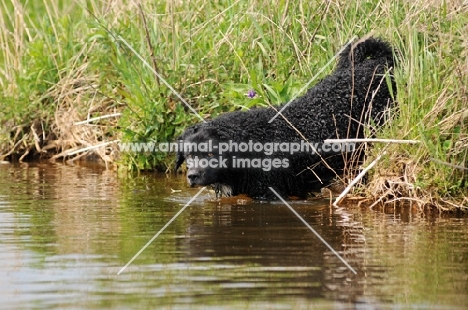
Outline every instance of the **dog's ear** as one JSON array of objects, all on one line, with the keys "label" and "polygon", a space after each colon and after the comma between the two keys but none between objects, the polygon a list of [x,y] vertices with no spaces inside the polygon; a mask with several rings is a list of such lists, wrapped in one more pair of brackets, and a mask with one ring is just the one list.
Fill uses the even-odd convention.
[{"label": "dog's ear", "polygon": [[[183,134],[176,138],[176,140],[179,144],[179,148],[182,146],[185,140],[188,136],[192,135],[198,131],[198,124],[191,126],[184,131]],[[182,165],[185,160],[184,151],[183,149],[179,149],[177,150],[176,159],[175,170],[177,171],[180,166]]]},{"label": "dog's ear", "polygon": [[[185,160],[184,151],[183,149],[179,149],[178,148],[176,155],[176,163],[175,168],[176,172],[177,170],[182,164]],[[180,148],[181,144],[180,142],[183,142],[186,132],[184,134],[176,138],[176,140],[179,144],[178,143],[179,147]]]},{"label": "dog's ear", "polygon": [[176,156],[176,164],[175,168],[176,172],[177,170],[182,164],[185,160],[185,155],[184,157],[183,151],[180,151],[180,149]]}]

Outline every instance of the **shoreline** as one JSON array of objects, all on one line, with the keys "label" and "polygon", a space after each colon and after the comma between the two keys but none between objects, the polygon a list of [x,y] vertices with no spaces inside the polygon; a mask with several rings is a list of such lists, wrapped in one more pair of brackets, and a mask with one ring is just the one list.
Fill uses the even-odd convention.
[{"label": "shoreline", "polygon": [[[237,2],[227,5],[200,0],[188,3],[148,3],[140,5],[118,1],[107,4],[91,2],[86,8],[67,0],[60,5],[33,0],[25,4],[7,2],[1,11],[3,32],[0,38],[0,79],[2,108],[0,112],[0,161],[24,161],[47,159],[61,161],[85,159],[101,160],[107,168],[129,173],[148,170],[169,171],[174,165],[174,158],[167,154],[121,153],[116,142],[155,143],[178,137],[187,126],[200,121],[192,110],[207,118],[235,110],[244,110],[259,106],[274,106],[287,102],[299,94],[310,77],[318,77],[312,85],[332,71],[336,61],[332,61],[336,51],[353,37],[375,36],[383,38],[394,46],[398,66],[395,71],[398,107],[391,111],[392,121],[377,131],[369,125],[367,136],[386,140],[418,140],[419,144],[392,144],[365,176],[365,182],[356,182],[349,194],[389,203],[404,199],[425,207],[430,206],[442,211],[454,209],[466,210],[468,203],[468,40],[466,36],[468,21],[468,6],[455,1],[423,1],[395,3],[391,1],[355,2],[279,3],[274,7],[253,1]],[[368,149],[363,169],[379,158],[386,144],[381,142]],[[345,185],[350,185],[355,176],[345,176]]]}]

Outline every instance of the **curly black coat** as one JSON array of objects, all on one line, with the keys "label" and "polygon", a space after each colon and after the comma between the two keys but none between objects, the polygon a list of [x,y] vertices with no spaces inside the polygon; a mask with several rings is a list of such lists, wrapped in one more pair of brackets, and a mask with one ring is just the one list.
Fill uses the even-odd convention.
[{"label": "curly black coat", "polygon": [[[383,121],[383,114],[393,104],[396,88],[392,75],[392,69],[394,65],[393,50],[386,42],[372,37],[349,45],[340,55],[335,71],[318,83],[303,96],[290,103],[278,117],[269,124],[269,120],[278,113],[272,108],[255,108],[245,112],[239,111],[224,114],[205,123],[200,123],[188,128],[178,140],[186,142],[204,142],[211,140],[213,144],[230,141],[241,142],[298,142],[305,139],[313,143],[332,138],[351,138],[362,137],[365,124],[381,125]],[[244,153],[232,151],[220,154],[219,150],[214,149],[208,152],[179,151],[176,160],[176,170],[186,159],[201,158],[224,158],[226,167],[200,167],[192,164],[187,171],[187,178],[190,185],[212,185],[219,193],[227,195],[247,194],[252,197],[262,199],[275,199],[268,187],[272,187],[284,197],[289,196],[306,197],[308,192],[316,190],[325,185],[342,172],[345,162],[343,154],[300,152],[292,154],[285,152],[277,152],[269,156],[256,152]],[[233,168],[235,158],[279,159],[283,163],[269,170],[260,168]],[[284,106],[279,106],[278,111]]]}]

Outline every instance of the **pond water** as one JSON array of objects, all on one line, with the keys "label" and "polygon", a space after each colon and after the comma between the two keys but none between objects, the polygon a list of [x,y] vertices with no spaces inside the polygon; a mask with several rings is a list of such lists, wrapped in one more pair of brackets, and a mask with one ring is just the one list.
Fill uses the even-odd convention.
[{"label": "pond water", "polygon": [[338,209],[330,206],[326,200],[293,201],[288,202],[356,272],[349,268],[281,202],[268,203],[236,200],[219,203],[212,201],[213,193],[205,190],[154,240],[122,272],[117,274],[200,189],[187,187],[183,176],[156,174],[144,174],[130,178],[117,178],[116,173],[100,167],[34,163],[17,165],[0,165],[0,309],[92,309],[96,308],[219,309],[468,309],[468,218],[462,215],[430,213],[407,207],[371,210],[353,205]]}]

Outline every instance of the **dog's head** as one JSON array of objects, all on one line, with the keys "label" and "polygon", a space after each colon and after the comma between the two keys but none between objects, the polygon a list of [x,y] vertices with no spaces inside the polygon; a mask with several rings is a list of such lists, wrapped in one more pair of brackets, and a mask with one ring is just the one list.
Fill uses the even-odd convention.
[{"label": "dog's head", "polygon": [[223,168],[221,158],[219,154],[217,146],[219,137],[217,135],[215,130],[205,124],[198,124],[189,128],[178,138],[179,146],[176,158],[176,171],[185,160],[188,169],[187,172],[187,181],[191,187],[198,185],[204,186],[219,183],[220,170]]}]

